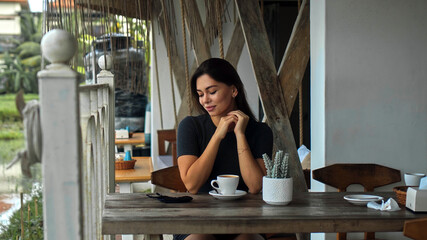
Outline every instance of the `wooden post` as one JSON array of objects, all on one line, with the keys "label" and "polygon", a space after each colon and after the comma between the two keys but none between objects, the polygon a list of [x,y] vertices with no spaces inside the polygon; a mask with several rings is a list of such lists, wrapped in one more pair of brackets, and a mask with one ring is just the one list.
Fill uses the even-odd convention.
[{"label": "wooden post", "polygon": [[43,192],[44,236],[44,240],[67,239],[83,239],[81,176],[80,168],[81,150],[81,136],[79,113],[78,81],[79,75],[67,65],[77,49],[77,42],[71,34],[63,30],[55,29],[48,32],[43,38],[41,42],[42,53],[52,64],[38,73],[40,98],[40,113],[43,142],[43,155],[42,159],[43,177]]},{"label": "wooden post", "polygon": [[34,201],[35,213],[35,218],[39,217],[38,216],[38,206],[37,202],[38,204],[38,200],[36,197]]},{"label": "wooden post", "polygon": [[23,192],[21,192],[20,195],[20,214],[21,230],[21,240],[24,240],[24,227],[23,220],[24,222],[23,211]]},{"label": "wooden post", "polygon": [[30,213],[31,211],[29,203],[27,206],[27,215],[28,227],[30,227]]}]

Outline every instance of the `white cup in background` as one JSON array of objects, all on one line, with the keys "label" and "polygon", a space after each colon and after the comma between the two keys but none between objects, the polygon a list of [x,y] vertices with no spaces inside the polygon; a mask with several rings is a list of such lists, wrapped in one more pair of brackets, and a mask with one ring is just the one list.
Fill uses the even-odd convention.
[{"label": "white cup in background", "polygon": [[405,184],[408,186],[419,186],[421,178],[425,176],[425,174],[423,173],[405,173],[404,176]]},{"label": "white cup in background", "polygon": [[[215,190],[216,188],[217,192],[223,195],[234,195],[236,191],[239,181],[239,177],[238,175],[228,174],[222,174],[224,175],[219,175],[216,180],[211,180],[211,185]],[[219,186],[217,187],[216,185],[215,187],[215,183]]]}]

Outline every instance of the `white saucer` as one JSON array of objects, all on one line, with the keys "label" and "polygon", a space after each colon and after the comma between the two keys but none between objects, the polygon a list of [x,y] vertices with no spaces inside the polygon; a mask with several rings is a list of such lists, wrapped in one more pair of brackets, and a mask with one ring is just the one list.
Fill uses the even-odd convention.
[{"label": "white saucer", "polygon": [[208,193],[212,196],[217,199],[222,200],[232,200],[237,199],[247,194],[247,192],[245,191],[240,190],[236,190],[235,194],[231,195],[225,195],[217,193],[215,190],[212,190]]},{"label": "white saucer", "polygon": [[374,202],[378,201],[383,200],[383,197],[374,195],[368,195],[359,194],[355,195],[347,195],[343,198],[353,204],[358,205],[362,205],[366,206],[368,202],[374,201]]}]

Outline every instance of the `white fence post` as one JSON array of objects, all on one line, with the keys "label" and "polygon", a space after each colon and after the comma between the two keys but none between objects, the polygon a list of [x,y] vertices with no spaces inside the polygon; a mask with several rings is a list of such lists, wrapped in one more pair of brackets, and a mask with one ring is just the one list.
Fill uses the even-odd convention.
[{"label": "white fence post", "polygon": [[80,169],[81,153],[81,135],[79,113],[78,74],[66,65],[74,54],[77,48],[77,43],[74,37],[66,31],[55,29],[46,34],[43,38],[41,44],[43,56],[53,63],[38,73],[39,83],[41,124],[43,135],[43,156],[42,161],[44,196],[44,240],[68,239],[73,240],[83,239],[82,198],[81,173]]},{"label": "white fence post", "polygon": [[114,163],[115,157],[115,92],[114,75],[110,72],[112,68],[113,62],[113,58],[109,55],[104,55],[99,58],[98,63],[102,71],[97,75],[98,83],[104,83],[109,85],[107,96],[108,96],[108,117],[107,134],[105,135],[106,139],[107,149],[108,153],[106,158],[110,160],[108,163],[108,174],[109,178],[107,179],[109,188],[108,191],[110,193],[115,193],[115,167]]}]

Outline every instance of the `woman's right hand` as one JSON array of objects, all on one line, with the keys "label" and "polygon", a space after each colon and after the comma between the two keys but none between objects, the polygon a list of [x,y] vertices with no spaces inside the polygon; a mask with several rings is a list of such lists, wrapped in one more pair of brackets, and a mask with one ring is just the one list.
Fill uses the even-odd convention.
[{"label": "woman's right hand", "polygon": [[238,119],[233,115],[229,115],[231,116],[227,116],[221,117],[220,121],[214,134],[215,135],[220,139],[224,139],[228,131],[233,131]]}]

